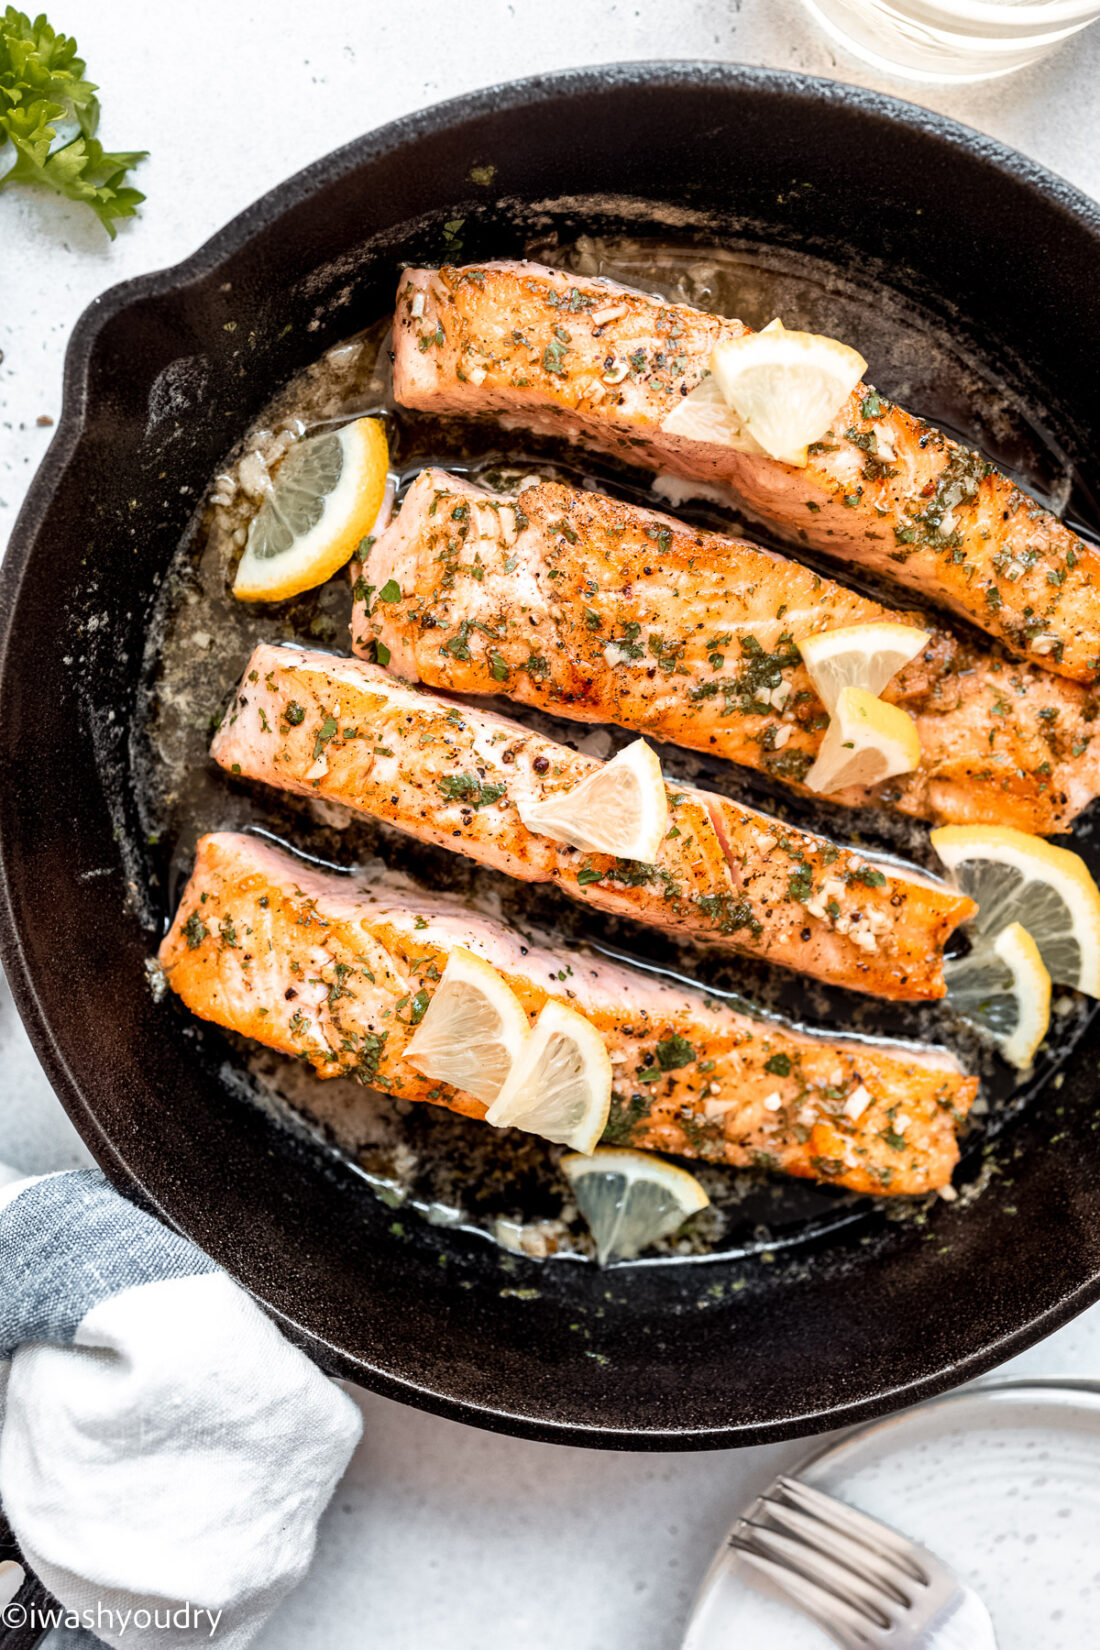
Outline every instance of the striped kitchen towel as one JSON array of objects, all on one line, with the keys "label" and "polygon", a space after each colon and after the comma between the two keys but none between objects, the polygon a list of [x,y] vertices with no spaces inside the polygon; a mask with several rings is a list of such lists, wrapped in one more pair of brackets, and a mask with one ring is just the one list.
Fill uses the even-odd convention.
[{"label": "striped kitchen towel", "polygon": [[[26,1563],[65,1610],[64,1624],[129,1650],[176,1650],[201,1644],[240,1650],[309,1567],[319,1518],[357,1442],[362,1422],[354,1402],[285,1339],[243,1290],[196,1248],[113,1191],[98,1171],[86,1170],[20,1180],[0,1164],[0,1502]],[[19,1600],[0,1615],[0,1631],[18,1624]]]}]

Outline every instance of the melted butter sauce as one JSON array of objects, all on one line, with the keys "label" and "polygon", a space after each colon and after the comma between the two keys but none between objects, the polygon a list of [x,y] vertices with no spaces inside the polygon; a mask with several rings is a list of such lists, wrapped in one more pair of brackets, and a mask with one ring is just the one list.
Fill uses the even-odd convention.
[{"label": "melted butter sauce", "polygon": [[[198,835],[220,829],[262,832],[324,867],[410,877],[566,951],[595,944],[592,916],[553,888],[517,882],[324,801],[290,797],[229,777],[208,759],[210,734],[257,641],[290,642],[339,653],[349,651],[350,584],[345,574],[292,601],[270,606],[236,603],[229,591],[254,502],[237,488],[228,508],[200,507],[164,582],[146,654],[134,758],[145,830],[167,925],[190,868]],[[872,365],[868,376],[884,393],[980,450],[1088,537],[1099,537],[1100,515],[1041,419],[917,311],[814,260],[752,248],[717,249],[583,238],[571,246],[531,245],[530,257],[762,325],[770,319],[855,342]],[[516,1131],[494,1132],[433,1106],[399,1102],[343,1079],[320,1081],[297,1064],[229,1035],[224,1082],[351,1162],[385,1201],[537,1255],[592,1255],[590,1241],[557,1164],[561,1149]],[[392,400],[388,316],[331,351],[281,391],[226,464],[230,476],[249,452],[271,450],[281,426],[312,433],[366,414],[384,419],[400,493],[428,463],[508,491],[530,473],[609,491],[791,554],[791,547],[686,484],[642,473],[548,437],[503,431],[494,423],[409,414]],[[688,983],[735,1006],[850,1038],[896,1038],[947,1046],[984,1084],[963,1148],[962,1198],[995,1194],[998,1138],[1006,1118],[1052,1085],[1093,1011],[1084,998],[1057,990],[1050,1037],[1023,1083],[944,1005],[883,1004],[784,973],[755,960],[699,951],[670,936],[601,914],[597,950]],[[871,1201],[843,1191],[690,1162],[713,1204],[654,1252],[654,1260],[795,1250],[826,1231],[862,1218]],[[873,810],[854,812],[791,797],[760,775],[666,745],[660,755],[669,779],[697,782],[883,858],[900,855],[934,873],[938,866],[922,825]],[[541,728],[562,743],[607,758],[635,736],[625,730],[564,722],[507,701],[477,701]],[[930,1199],[890,1202],[890,1216],[925,1221]],[[845,570],[845,582],[888,600],[896,594],[870,576]],[[1074,846],[1092,859],[1090,816],[1074,832]],[[798,557],[836,578],[836,564],[800,549]]]}]

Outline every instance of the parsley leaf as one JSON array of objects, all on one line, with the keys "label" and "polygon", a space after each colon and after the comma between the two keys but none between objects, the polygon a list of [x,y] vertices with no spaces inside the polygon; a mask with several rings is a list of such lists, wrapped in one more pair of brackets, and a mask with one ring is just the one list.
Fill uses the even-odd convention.
[{"label": "parsley leaf", "polygon": [[658,1042],[656,1049],[657,1060],[661,1070],[666,1071],[681,1068],[693,1062],[697,1056],[693,1045],[678,1033],[674,1033],[670,1036]]},{"label": "parsley leaf", "polygon": [[11,183],[39,185],[92,209],[112,239],[116,235],[115,220],[133,216],[144,195],[124,182],[128,170],[144,158],[146,151],[106,152],[96,136],[100,113],[95,85],[84,78],[86,65],[77,55],[76,39],[57,33],[42,14],[33,20],[9,4],[0,19],[0,189]]},{"label": "parsley leaf", "polygon": [[476,810],[500,801],[506,794],[507,786],[503,783],[485,784],[476,773],[463,772],[441,777],[436,783],[446,800],[462,802]]},{"label": "parsley leaf", "polygon": [[336,734],[338,730],[338,725],[334,717],[329,715],[323,722],[316,734],[313,755],[314,762],[319,760],[324,753],[326,745]]},{"label": "parsley leaf", "polygon": [[208,935],[209,929],[201,920],[197,913],[192,913],[184,925],[182,930],[187,942],[189,949],[197,949]]}]

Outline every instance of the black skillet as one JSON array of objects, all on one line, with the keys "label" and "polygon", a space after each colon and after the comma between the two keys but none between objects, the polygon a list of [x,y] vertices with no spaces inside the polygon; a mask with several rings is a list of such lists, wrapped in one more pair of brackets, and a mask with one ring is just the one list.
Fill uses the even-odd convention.
[{"label": "black skillet", "polygon": [[1100,1295],[1100,1151],[1093,1095],[1100,1036],[1092,1027],[1071,1059],[1060,1093],[1036,1096],[1005,1124],[999,1150],[1012,1190],[933,1212],[926,1227],[894,1223],[873,1209],[772,1256],[615,1269],[512,1259],[477,1238],[394,1216],[345,1165],[295,1138],[226,1084],[224,1039],[153,1003],[143,971],[159,917],[136,820],[128,752],[145,627],[159,580],[207,479],[277,386],[328,346],[385,312],[401,260],[439,261],[444,222],[463,217],[464,257],[519,254],[534,229],[567,237],[622,225],[622,197],[673,212],[679,238],[748,240],[816,255],[903,295],[1046,413],[1048,426],[1084,476],[1100,474],[1100,213],[1066,184],[980,135],[879,95],[781,73],[705,64],[658,64],[567,72],[477,94],[392,124],[321,161],[260,200],[184,264],[112,289],[81,317],[68,352],[63,418],[24,507],[0,577],[4,780],[0,795],[0,940],[17,1002],[55,1088],[108,1176],[220,1260],[326,1368],[414,1404],[517,1434],[604,1446],[696,1448],[775,1440],[877,1415],[977,1374],[1045,1335]]}]

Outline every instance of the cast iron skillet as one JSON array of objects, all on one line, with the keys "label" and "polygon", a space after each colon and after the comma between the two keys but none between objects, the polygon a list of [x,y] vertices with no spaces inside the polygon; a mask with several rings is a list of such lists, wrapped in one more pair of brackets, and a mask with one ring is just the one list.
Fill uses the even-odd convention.
[{"label": "cast iron skillet", "polygon": [[569,72],[476,94],[395,123],[326,158],[264,197],[181,266],[116,287],[84,313],[68,351],[63,419],[25,505],[0,576],[4,782],[0,797],[0,934],[5,965],[34,1044],[73,1119],[113,1182],[181,1229],[229,1269],[326,1368],[423,1407],[518,1434],[605,1446],[695,1448],[774,1440],[876,1415],[970,1378],[1045,1335],[1100,1295],[1100,1154],[1094,1112],[1097,1030],[1085,1036],[1060,1093],[1026,1105],[1002,1136],[1012,1193],[939,1209],[924,1230],[875,1215],[769,1258],[619,1269],[606,1276],[581,1263],[536,1264],[388,1210],[340,1163],[297,1140],[224,1082],[225,1042],[152,1001],[142,965],[155,944],[151,890],[128,782],[128,741],[145,626],[159,579],[208,478],[280,382],[390,305],[400,260],[439,260],[443,223],[463,216],[464,257],[518,254],[535,220],[568,236],[620,221],[612,196],[632,198],[718,233],[821,254],[907,294],[1045,411],[1059,440],[1085,476],[1100,471],[1100,214],[1067,185],[978,134],[886,97],[792,75],[707,64],[655,64]]}]

